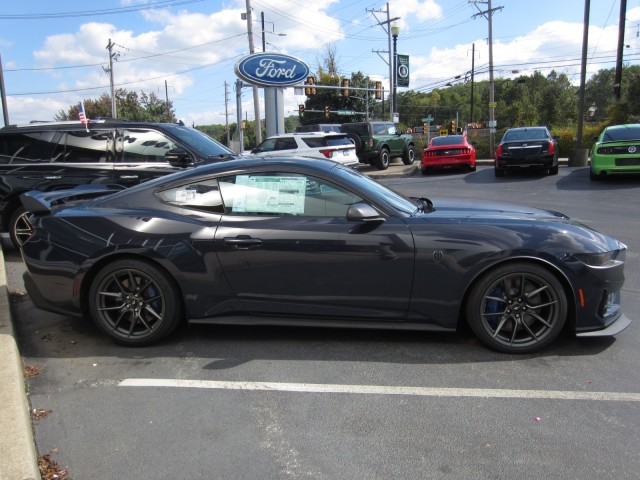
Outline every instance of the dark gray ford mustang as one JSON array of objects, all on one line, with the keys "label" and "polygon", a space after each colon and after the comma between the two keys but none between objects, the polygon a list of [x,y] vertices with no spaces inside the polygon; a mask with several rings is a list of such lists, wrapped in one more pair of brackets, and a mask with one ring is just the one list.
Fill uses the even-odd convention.
[{"label": "dark gray ford mustang", "polygon": [[21,198],[31,216],[34,232],[21,248],[26,267],[25,284],[32,301],[41,309],[73,315],[87,315],[116,342],[134,346],[151,344],[170,334],[180,322],[382,328],[452,331],[465,320],[483,343],[499,352],[532,353],[551,343],[565,327],[579,335],[613,335],[631,323],[619,307],[626,245],[555,212],[507,204],[403,197],[353,170],[324,160],[247,158],[198,167],[113,193],[88,187],[62,192],[29,192]]}]

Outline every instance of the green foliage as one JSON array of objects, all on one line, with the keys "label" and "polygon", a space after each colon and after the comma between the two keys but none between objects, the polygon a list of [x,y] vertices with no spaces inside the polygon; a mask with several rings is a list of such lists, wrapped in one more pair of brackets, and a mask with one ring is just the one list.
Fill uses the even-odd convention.
[{"label": "green foliage", "polygon": [[[174,123],[177,121],[173,108],[172,102],[163,101],[153,93],[147,94],[141,91],[140,96],[135,92],[131,92],[124,89],[119,89],[115,91],[116,103],[116,113],[118,118],[135,121]],[[85,111],[88,118],[93,119],[101,117],[111,118],[111,96],[104,93],[97,99],[83,99]],[[61,110],[54,117],[56,121],[77,120],[79,112],[78,103],[69,107],[68,111]]]}]

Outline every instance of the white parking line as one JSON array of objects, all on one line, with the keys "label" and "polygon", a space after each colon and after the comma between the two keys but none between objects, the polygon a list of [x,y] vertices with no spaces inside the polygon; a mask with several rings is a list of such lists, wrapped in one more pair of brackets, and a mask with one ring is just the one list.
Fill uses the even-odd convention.
[{"label": "white parking line", "polygon": [[291,383],[220,381],[167,379],[131,378],[120,381],[119,386],[124,387],[156,387],[179,388],[266,391],[317,393],[374,394],[379,395],[404,395],[434,397],[467,397],[490,398],[580,400],[634,402],[640,402],[640,393],[533,390],[489,389],[459,388],[442,388],[389,386]]}]

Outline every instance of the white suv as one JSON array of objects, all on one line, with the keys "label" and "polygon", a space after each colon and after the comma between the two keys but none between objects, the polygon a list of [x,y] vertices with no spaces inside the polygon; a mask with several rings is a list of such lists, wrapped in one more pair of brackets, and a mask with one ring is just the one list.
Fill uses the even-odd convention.
[{"label": "white suv", "polygon": [[326,158],[347,166],[356,166],[359,162],[354,143],[343,133],[309,132],[303,133],[293,133],[279,134],[268,138],[250,152],[259,157],[300,156],[316,158]]}]

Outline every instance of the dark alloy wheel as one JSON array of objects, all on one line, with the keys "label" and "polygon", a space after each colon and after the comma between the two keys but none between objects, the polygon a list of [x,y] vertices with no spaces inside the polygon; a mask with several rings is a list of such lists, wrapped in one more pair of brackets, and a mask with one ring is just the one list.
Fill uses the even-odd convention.
[{"label": "dark alloy wheel", "polygon": [[384,147],[380,149],[380,152],[378,158],[376,158],[375,163],[378,170],[385,170],[388,168],[390,161],[390,153],[388,148]]},{"label": "dark alloy wheel", "polygon": [[403,154],[402,160],[405,166],[406,165],[412,165],[415,161],[415,150],[413,146],[409,145],[406,149]]},{"label": "dark alloy wheel", "polygon": [[29,219],[30,214],[26,211],[24,207],[20,206],[13,213],[10,218],[9,225],[9,233],[12,244],[18,250],[26,240],[32,235],[34,228]]},{"label": "dark alloy wheel", "polygon": [[540,350],[555,339],[564,326],[567,314],[567,303],[566,294],[561,284],[553,274],[539,265],[519,262],[499,267],[482,277],[474,286],[466,306],[467,321],[479,340],[491,348],[505,353],[530,353]]},{"label": "dark alloy wheel", "polygon": [[175,286],[165,273],[151,264],[143,261],[127,259],[115,261],[100,270],[92,283],[89,294],[90,312],[95,323],[117,343],[133,346],[143,346],[157,341],[171,333],[181,320],[181,303]]}]

